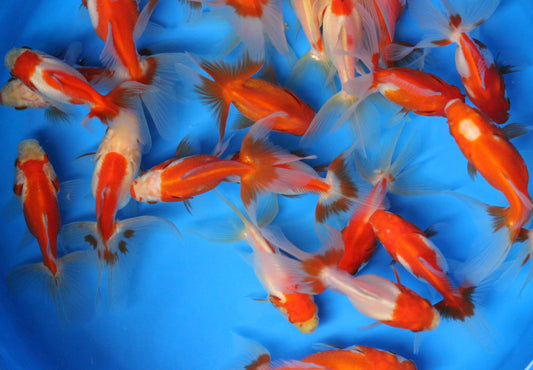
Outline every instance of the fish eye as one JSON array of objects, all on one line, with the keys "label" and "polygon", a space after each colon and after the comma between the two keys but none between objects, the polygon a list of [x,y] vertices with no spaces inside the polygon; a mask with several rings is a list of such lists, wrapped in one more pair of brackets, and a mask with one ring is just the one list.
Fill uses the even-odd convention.
[{"label": "fish eye", "polygon": [[26,49],[31,50],[32,48],[28,46],[22,46],[23,49]]},{"label": "fish eye", "polygon": [[19,162],[18,158],[16,158],[14,164],[15,167],[17,167]]},{"label": "fish eye", "polygon": [[27,109],[27,106],[17,106],[13,108],[16,110],[23,110]]},{"label": "fish eye", "polygon": [[12,76],[8,79],[8,82],[10,82],[17,79],[15,78],[17,77]]}]

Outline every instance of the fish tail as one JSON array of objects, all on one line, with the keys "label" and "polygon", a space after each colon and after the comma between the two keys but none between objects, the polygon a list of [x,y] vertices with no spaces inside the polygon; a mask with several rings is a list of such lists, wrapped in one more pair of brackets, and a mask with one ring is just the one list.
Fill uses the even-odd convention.
[{"label": "fish tail", "polygon": [[138,96],[145,91],[145,85],[131,81],[126,81],[117,86],[106,95],[102,97],[101,101],[91,107],[91,110],[82,123],[83,126],[89,119],[97,117],[103,124],[108,124],[116,118],[120,113],[122,109],[135,109]]},{"label": "fish tail", "polygon": [[315,217],[317,221],[324,222],[329,216],[338,214],[349,210],[353,204],[354,200],[358,197],[358,190],[357,186],[353,180],[346,162],[346,151],[334,159],[328,168],[328,172],[326,180],[330,185],[330,191],[320,196],[315,212]]},{"label": "fish tail", "polygon": [[475,312],[475,306],[473,302],[473,297],[476,287],[474,286],[461,286],[458,290],[458,295],[454,295],[450,298],[446,298],[434,305],[434,307],[438,310],[442,317],[449,318],[456,320],[464,321],[465,318],[473,316]]},{"label": "fish tail", "polygon": [[97,293],[97,283],[98,277],[97,260],[95,254],[90,251],[76,251],[68,254],[57,260],[57,270],[54,275],[43,263],[38,263],[21,266],[8,273],[6,281],[10,291],[15,297],[27,293],[47,297],[52,300],[60,320],[67,322],[77,322],[89,320],[93,315],[95,307],[95,297]]},{"label": "fish tail", "polygon": [[138,81],[144,85],[140,97],[153,121],[158,133],[164,138],[170,139],[176,136],[178,132],[179,126],[174,124],[171,118],[176,112],[179,107],[179,104],[169,104],[169,100],[176,103],[187,95],[191,82],[185,80],[190,77],[191,81],[199,79],[194,72],[186,66],[191,62],[189,57],[183,53],[162,53],[145,57],[144,56],[142,62],[145,67],[143,78]]},{"label": "fish tail", "polygon": [[285,150],[274,145],[267,139],[274,121],[283,113],[275,113],[255,123],[243,140],[239,157],[239,161],[250,166],[250,171],[241,177],[241,199],[248,210],[250,205],[255,202],[259,194],[269,192],[284,194],[294,192],[300,192],[309,181],[317,176],[315,172],[300,161],[302,157],[291,154]]}]

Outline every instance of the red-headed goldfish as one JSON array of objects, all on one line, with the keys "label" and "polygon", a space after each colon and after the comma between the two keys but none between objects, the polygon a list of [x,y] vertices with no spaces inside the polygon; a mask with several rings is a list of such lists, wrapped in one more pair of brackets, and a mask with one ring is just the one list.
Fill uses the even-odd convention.
[{"label": "red-headed goldfish", "polygon": [[[313,332],[318,324],[318,310],[311,295],[302,293],[289,293],[279,290],[269,275],[265,274],[265,268],[261,265],[261,261],[256,259],[257,252],[268,253],[279,253],[276,247],[267,241],[262,234],[262,227],[270,223],[277,214],[278,210],[277,196],[273,194],[265,198],[259,208],[252,210],[258,214],[250,214],[250,220],[234,205],[227,199],[217,192],[220,197],[229,205],[238,217],[223,218],[212,222],[207,227],[205,223],[190,231],[212,242],[227,243],[234,243],[244,239],[253,249],[254,268],[256,275],[261,282],[268,295],[268,301],[292,324],[300,331],[305,334]],[[220,230],[225,230],[221,234]]]}]

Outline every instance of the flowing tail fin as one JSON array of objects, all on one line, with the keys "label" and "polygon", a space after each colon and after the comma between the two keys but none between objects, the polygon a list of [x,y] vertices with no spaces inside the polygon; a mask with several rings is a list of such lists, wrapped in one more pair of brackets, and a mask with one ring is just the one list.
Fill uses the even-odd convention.
[{"label": "flowing tail fin", "polygon": [[258,195],[265,192],[271,192],[283,194],[299,193],[311,180],[319,178],[311,168],[300,162],[303,158],[292,154],[270,143],[268,138],[273,122],[283,113],[275,113],[255,123],[243,140],[239,157],[239,161],[250,166],[251,170],[241,177],[241,198],[244,204],[248,209],[256,200]]},{"label": "flowing tail fin", "polygon": [[321,194],[315,212],[315,216],[316,220],[323,223],[332,215],[335,215],[349,210],[358,196],[358,190],[357,186],[353,180],[348,167],[347,161],[347,157],[352,151],[351,149],[343,153],[333,160],[328,169],[326,181],[330,186],[330,191]]},{"label": "flowing tail fin", "polygon": [[126,304],[130,298],[134,282],[134,269],[138,268],[140,263],[140,254],[142,249],[139,245],[147,234],[159,235],[163,232],[169,232],[176,238],[182,238],[178,230],[169,220],[151,216],[142,216],[116,222],[115,232],[105,245],[98,234],[95,222],[78,222],[65,225],[62,230],[61,241],[68,250],[81,250],[89,248],[95,250],[98,257],[99,269],[97,288],[99,293],[100,287],[100,281],[103,274],[104,267],[107,266],[107,282],[108,306],[120,306]]},{"label": "flowing tail fin", "polygon": [[455,295],[450,299],[444,299],[433,306],[439,311],[439,312],[442,317],[457,320],[464,321],[465,318],[473,316],[475,312],[475,306],[473,302],[473,297],[476,287],[474,286],[461,286],[458,290],[459,295]]},{"label": "flowing tail fin", "polygon": [[464,32],[469,32],[478,26],[491,16],[501,1],[499,0],[484,0],[476,2],[467,2],[455,1],[453,8],[449,0],[441,0],[446,13],[446,16],[440,11],[428,0],[414,0],[409,2],[409,9],[411,13],[416,19],[418,24],[426,33],[425,38],[418,44],[420,47],[439,46],[445,45],[454,42],[458,34]]},{"label": "flowing tail fin", "polygon": [[181,74],[185,69],[175,67],[178,66],[183,66],[191,62],[189,58],[185,53],[164,53],[145,57],[143,61],[148,65],[145,74],[145,81],[140,81],[146,84],[144,89],[141,93],[141,99],[148,111],[157,130],[161,136],[166,139],[171,139],[175,137],[180,128],[173,123],[172,116],[175,112],[171,109],[178,104],[169,104],[169,99],[175,103],[185,95],[188,91],[187,83]]},{"label": "flowing tail fin", "polygon": [[97,262],[95,254],[88,251],[78,251],[66,255],[57,261],[58,270],[55,275],[42,263],[38,263],[21,266],[8,273],[6,279],[8,287],[13,295],[24,294],[27,289],[30,294],[44,295],[52,299],[60,320],[67,322],[81,322],[89,320],[93,315],[95,308],[94,298],[96,294],[98,277]]}]

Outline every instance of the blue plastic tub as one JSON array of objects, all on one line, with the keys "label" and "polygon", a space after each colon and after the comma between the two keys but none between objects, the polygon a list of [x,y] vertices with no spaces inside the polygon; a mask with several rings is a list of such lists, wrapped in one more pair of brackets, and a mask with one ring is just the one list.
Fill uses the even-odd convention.
[{"label": "blue plastic tub", "polygon": [[[129,206],[117,216],[121,219],[138,215],[153,215],[168,218],[182,231],[183,240],[156,233],[143,240],[131,286],[132,300],[124,307],[109,308],[99,303],[91,321],[67,324],[59,320],[51,301],[25,291],[13,298],[2,279],[12,268],[40,258],[36,240],[21,249],[19,245],[27,230],[22,213],[13,212],[12,174],[19,141],[30,138],[38,139],[50,158],[60,181],[79,180],[79,195],[72,201],[62,201],[62,223],[95,219],[95,208],[88,181],[93,173],[92,157],[76,158],[95,151],[106,129],[95,123],[91,132],[79,124],[88,110],[80,107],[69,123],[48,121],[41,110],[18,111],[0,106],[1,126],[0,205],[5,205],[0,224],[0,368],[86,369],[91,368],[169,369],[204,369],[235,368],[246,349],[237,345],[234,332],[254,340],[269,348],[273,359],[299,359],[315,351],[313,344],[324,343],[344,347],[359,343],[389,350],[415,361],[419,369],[524,369],[533,359],[530,343],[533,338],[533,296],[531,283],[520,293],[530,265],[529,261],[516,277],[508,276],[484,285],[478,294],[477,325],[444,320],[436,330],[421,335],[419,354],[413,354],[414,333],[382,325],[363,329],[374,322],[356,311],[345,297],[328,290],[316,298],[321,322],[314,334],[302,335],[266,302],[254,299],[266,296],[251,267],[242,256],[250,252],[244,241],[231,245],[211,243],[187,232],[209,227],[216,219],[233,217],[232,211],[212,192],[193,199],[191,215],[181,203]],[[96,65],[104,43],[96,37],[87,13],[78,2],[50,1],[5,2],[1,10],[0,56],[14,47],[26,46],[60,55],[72,42],[81,42],[83,58]],[[473,32],[503,64],[515,64],[517,72],[505,76],[511,107],[510,122],[533,123],[531,95],[533,53],[529,42],[533,33],[533,5],[523,0],[504,0],[490,19]],[[435,224],[439,232],[432,240],[450,260],[450,271],[474,252],[476,243],[490,239],[490,228],[482,225],[487,216],[467,203],[438,194],[413,197],[390,196],[390,209],[423,229]],[[467,176],[467,163],[451,137],[445,119],[407,115],[401,144],[412,134],[426,160],[419,169],[421,177],[433,184],[452,188],[490,204],[506,206],[505,198],[480,176],[473,180]],[[155,52],[186,51],[215,60],[232,30],[224,19],[216,16],[217,7],[204,14],[204,20],[189,19],[178,1],[163,0],[157,5],[152,19],[158,24],[141,37],[138,44]],[[190,133],[197,152],[210,153],[218,138],[213,114],[190,92],[176,104],[176,114],[169,118],[175,129],[170,140],[164,140],[153,131],[153,149],[142,158],[144,170],[172,156],[181,139]],[[280,197],[280,213],[274,223],[282,227],[292,242],[308,252],[319,247],[313,226],[316,195],[307,195],[296,198]],[[326,164],[351,145],[350,129],[345,125],[339,132],[325,136],[305,152],[319,155],[312,165]],[[454,45],[432,50],[427,69],[452,84],[461,86],[454,64]],[[310,73],[305,79],[292,81],[289,87],[317,109],[331,95],[321,79]],[[299,56],[307,50],[307,41],[297,25],[288,1],[284,1],[284,14],[289,42]],[[388,254],[380,247],[364,271],[395,280]],[[440,296],[399,266],[401,282],[436,303]],[[421,34],[407,11],[398,26],[397,39],[416,42]],[[512,140],[529,166],[533,165],[532,134]],[[288,74],[285,61],[277,55],[273,62],[281,84],[286,83]],[[298,139],[275,133],[272,140],[292,150],[298,148]],[[226,183],[219,186],[221,192],[238,204],[238,184]],[[244,131],[227,131],[236,135],[229,148],[237,150]],[[10,77],[6,68],[0,68],[0,81],[5,82]],[[231,108],[230,125],[237,112]]]}]

